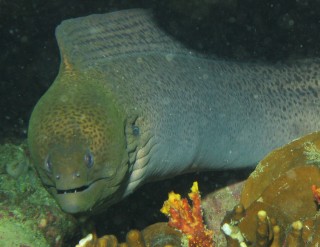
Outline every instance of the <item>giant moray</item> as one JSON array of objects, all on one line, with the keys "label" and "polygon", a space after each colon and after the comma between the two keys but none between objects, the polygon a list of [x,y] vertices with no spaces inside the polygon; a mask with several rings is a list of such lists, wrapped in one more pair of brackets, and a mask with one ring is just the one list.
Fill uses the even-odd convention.
[{"label": "giant moray", "polygon": [[269,151],[297,137],[318,129],[320,125],[320,112],[318,95],[320,76],[320,60],[299,61],[286,64],[243,63],[207,57],[189,50],[158,27],[151,12],[140,9],[131,9],[111,13],[87,16],[64,21],[55,30],[61,54],[61,64],[59,73],[53,84],[36,105],[30,120],[28,139],[33,162],[46,188],[56,199],[64,211],[72,213],[98,212],[117,202],[146,182],[197,170],[230,169],[253,166]]}]

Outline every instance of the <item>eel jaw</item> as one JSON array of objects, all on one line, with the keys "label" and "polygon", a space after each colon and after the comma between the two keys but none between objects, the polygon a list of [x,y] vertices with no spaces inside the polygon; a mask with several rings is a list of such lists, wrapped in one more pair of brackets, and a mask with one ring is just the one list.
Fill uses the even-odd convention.
[{"label": "eel jaw", "polygon": [[62,190],[56,189],[57,190],[57,194],[65,194],[74,193],[78,193],[84,191],[90,187],[90,186],[85,185],[77,188],[75,188],[66,190]]},{"label": "eel jaw", "polygon": [[102,178],[102,180],[98,180],[94,182],[89,185],[85,185],[80,187],[64,190],[58,189],[53,186],[48,187],[48,191],[52,194],[60,206],[62,210],[68,213],[74,214],[88,211],[92,211],[92,210],[95,205],[99,200],[100,196],[101,196],[99,192],[104,185],[105,187],[105,183]]}]

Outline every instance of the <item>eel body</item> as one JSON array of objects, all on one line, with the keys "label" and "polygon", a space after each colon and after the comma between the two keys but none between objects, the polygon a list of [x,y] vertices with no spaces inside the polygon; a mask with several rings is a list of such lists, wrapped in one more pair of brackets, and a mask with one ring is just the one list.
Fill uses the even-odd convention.
[{"label": "eel body", "polygon": [[99,15],[95,15],[63,21],[55,30],[61,54],[61,64],[59,73],[53,84],[37,104],[32,114],[29,127],[28,140],[33,161],[43,183],[65,211],[71,213],[96,212],[115,203],[145,182],[198,170],[229,169],[253,166],[271,150],[299,136],[320,128],[320,112],[318,95],[320,78],[320,64],[318,60],[285,64],[270,65],[254,63],[241,63],[206,57],[190,51],[159,28],[150,12],[138,8]]}]

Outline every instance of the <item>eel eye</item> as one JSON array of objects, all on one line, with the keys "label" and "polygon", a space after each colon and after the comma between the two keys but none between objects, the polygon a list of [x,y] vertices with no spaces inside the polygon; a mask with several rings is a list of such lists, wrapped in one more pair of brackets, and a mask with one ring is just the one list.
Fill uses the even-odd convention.
[{"label": "eel eye", "polygon": [[45,160],[45,168],[48,172],[52,172],[52,163],[48,155],[47,158]]},{"label": "eel eye", "polygon": [[86,155],[85,153],[84,160],[88,168],[92,168],[93,164],[94,164],[94,160],[93,155],[89,152],[88,151]]},{"label": "eel eye", "polygon": [[134,136],[139,136],[140,132],[140,131],[139,127],[133,124],[131,127],[132,127],[132,132]]}]

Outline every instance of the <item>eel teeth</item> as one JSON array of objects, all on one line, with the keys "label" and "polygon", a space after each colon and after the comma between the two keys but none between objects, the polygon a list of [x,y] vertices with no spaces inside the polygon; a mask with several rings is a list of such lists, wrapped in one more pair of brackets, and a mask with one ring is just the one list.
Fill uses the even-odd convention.
[{"label": "eel teeth", "polygon": [[63,190],[57,189],[57,194],[63,194],[74,193],[81,192],[89,188],[89,186],[85,185],[77,188],[67,189],[69,190]]}]

